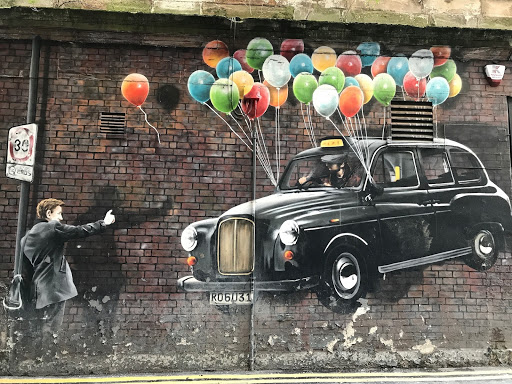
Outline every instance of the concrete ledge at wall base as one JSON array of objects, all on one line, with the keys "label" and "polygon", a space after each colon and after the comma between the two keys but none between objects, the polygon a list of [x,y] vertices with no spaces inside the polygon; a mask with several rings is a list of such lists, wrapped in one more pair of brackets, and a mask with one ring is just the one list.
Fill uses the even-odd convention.
[{"label": "concrete ledge at wall base", "polygon": [[[420,350],[402,351],[385,351],[357,350],[353,347],[342,351],[309,351],[278,353],[256,353],[254,369],[260,371],[270,371],[291,372],[296,371],[319,372],[347,372],[364,369],[436,369],[448,367],[453,368],[512,366],[512,349],[434,349],[430,354]],[[171,372],[195,372],[204,371],[213,372],[238,371],[249,372],[249,353],[224,353],[217,351],[206,352],[202,351],[185,353],[170,350],[168,355],[143,353],[76,356],[57,353],[49,359],[25,359],[21,357],[0,362],[0,376],[52,376],[124,374]]]}]

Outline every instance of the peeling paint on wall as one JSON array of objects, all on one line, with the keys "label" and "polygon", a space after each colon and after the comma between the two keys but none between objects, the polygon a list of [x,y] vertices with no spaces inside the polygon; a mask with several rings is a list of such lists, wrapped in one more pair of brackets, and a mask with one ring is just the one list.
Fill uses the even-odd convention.
[{"label": "peeling paint on wall", "polygon": [[423,344],[417,345],[412,347],[413,350],[417,350],[422,354],[430,354],[434,352],[434,351],[437,347],[431,343],[430,339],[426,339],[425,343]]}]

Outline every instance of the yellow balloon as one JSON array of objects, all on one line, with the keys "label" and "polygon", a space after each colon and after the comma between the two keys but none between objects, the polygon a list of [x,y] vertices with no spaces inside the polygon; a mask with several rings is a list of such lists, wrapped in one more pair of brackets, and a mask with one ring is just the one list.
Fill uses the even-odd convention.
[{"label": "yellow balloon", "polygon": [[243,70],[239,70],[231,74],[229,78],[231,80],[237,85],[239,92],[239,98],[242,99],[252,88],[254,84],[254,80],[252,76],[248,72]]},{"label": "yellow balloon", "polygon": [[449,89],[450,89],[449,93],[449,97],[453,97],[458,95],[460,93],[462,86],[462,82],[460,76],[456,73],[453,78],[449,83]]},{"label": "yellow balloon", "polygon": [[326,46],[323,46],[316,48],[311,57],[313,65],[315,69],[321,72],[328,68],[336,65],[337,58],[336,53],[332,48]]},{"label": "yellow balloon", "polygon": [[359,74],[355,76],[355,78],[359,84],[359,86],[363,92],[364,97],[363,104],[365,104],[369,102],[373,96],[374,90],[373,81],[368,75],[364,74]]}]

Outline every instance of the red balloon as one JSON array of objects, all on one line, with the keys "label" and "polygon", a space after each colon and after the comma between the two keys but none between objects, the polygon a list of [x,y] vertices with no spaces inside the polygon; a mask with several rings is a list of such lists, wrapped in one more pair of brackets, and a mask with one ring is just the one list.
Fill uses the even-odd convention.
[{"label": "red balloon", "polygon": [[409,71],[405,76],[403,80],[403,87],[407,95],[417,100],[421,99],[425,95],[427,82],[426,78],[418,79]]},{"label": "red balloon", "polygon": [[128,101],[134,105],[139,106],[143,104],[147,97],[149,92],[149,84],[148,80],[144,75],[136,73],[132,73],[126,77],[123,81],[121,88],[122,94],[126,99]]},{"label": "red balloon", "polygon": [[355,86],[349,86],[343,90],[340,95],[339,104],[340,111],[347,117],[351,117],[357,114],[361,108],[363,104],[364,99],[364,95],[362,91],[359,87]]},{"label": "red balloon", "polygon": [[353,77],[361,73],[362,66],[362,62],[360,56],[354,51],[348,51],[341,54],[338,58],[336,62],[336,67],[342,70],[345,76],[349,76]]},{"label": "red balloon", "polygon": [[283,56],[289,61],[296,55],[304,52],[304,44],[303,40],[299,39],[287,39],[282,42],[280,49],[280,55]]},{"label": "red balloon", "polygon": [[241,104],[242,109],[251,120],[252,120],[261,116],[265,113],[268,108],[270,101],[270,94],[269,90],[266,86],[262,84],[257,82],[253,86],[251,90],[243,98]]},{"label": "red balloon", "polygon": [[371,70],[372,76],[375,78],[378,74],[387,72],[387,66],[391,58],[391,57],[384,56],[380,56],[378,57],[377,57],[373,64],[372,63]]},{"label": "red balloon", "polygon": [[233,57],[241,64],[242,68],[242,70],[244,70],[249,73],[251,73],[255,70],[247,63],[246,55],[246,51],[245,49],[241,49],[234,52]]},{"label": "red balloon", "polygon": [[446,63],[446,61],[450,58],[451,54],[451,48],[448,46],[435,46],[430,48],[434,56],[434,65],[435,67],[440,66]]}]

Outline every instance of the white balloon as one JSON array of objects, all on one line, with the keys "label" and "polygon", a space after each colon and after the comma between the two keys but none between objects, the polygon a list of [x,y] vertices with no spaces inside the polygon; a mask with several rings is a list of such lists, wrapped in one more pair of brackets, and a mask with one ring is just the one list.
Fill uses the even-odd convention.
[{"label": "white balloon", "polygon": [[434,66],[434,57],[433,52],[427,49],[422,49],[417,51],[408,59],[409,69],[414,76],[418,79],[424,78],[428,76],[431,72]]},{"label": "white balloon", "polygon": [[336,110],[338,106],[339,100],[339,96],[337,91],[335,87],[331,85],[327,84],[321,84],[313,93],[313,105],[316,111],[321,115],[327,118],[331,116]]},{"label": "white balloon", "polygon": [[290,69],[288,60],[284,56],[278,55],[272,55],[267,58],[263,64],[262,69],[263,75],[265,79],[271,85],[276,88],[279,88],[287,84],[291,77]]}]

